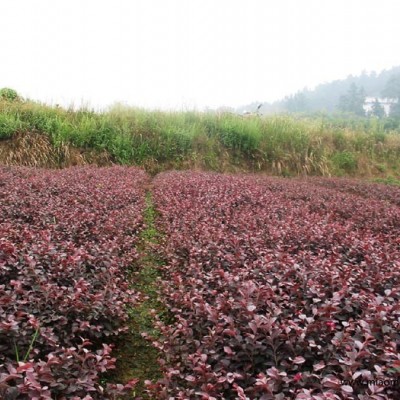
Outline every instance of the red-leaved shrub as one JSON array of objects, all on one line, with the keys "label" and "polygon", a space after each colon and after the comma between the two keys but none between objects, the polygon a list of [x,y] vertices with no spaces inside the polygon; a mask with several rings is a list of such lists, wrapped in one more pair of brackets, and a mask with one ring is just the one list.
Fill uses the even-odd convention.
[{"label": "red-leaved shrub", "polygon": [[[158,249],[167,262],[163,270],[162,291],[167,306],[176,319],[172,324],[157,322],[164,336],[153,343],[164,353],[165,379],[149,386],[156,398],[195,399],[395,399],[400,398],[399,378],[400,350],[400,210],[395,201],[398,192],[392,192],[394,201],[390,202],[371,193],[367,196],[325,188],[323,184],[252,176],[227,176],[216,174],[172,172],[159,175],[154,182],[154,198],[160,214],[159,223],[166,237]],[[390,385],[379,385],[379,379],[391,380]],[[361,384],[365,379],[377,381],[368,385]]]},{"label": "red-leaved shrub", "polygon": [[127,270],[137,258],[135,247],[138,232],[143,224],[144,188],[148,176],[141,170],[121,167],[103,168],[72,168],[60,171],[52,171],[1,167],[0,173],[0,398],[37,399],[100,399],[113,398],[131,388],[134,384],[101,386],[98,375],[115,367],[115,359],[111,356],[112,338],[124,331],[124,324],[127,319],[126,306],[135,304],[139,295],[128,288],[126,277]]}]

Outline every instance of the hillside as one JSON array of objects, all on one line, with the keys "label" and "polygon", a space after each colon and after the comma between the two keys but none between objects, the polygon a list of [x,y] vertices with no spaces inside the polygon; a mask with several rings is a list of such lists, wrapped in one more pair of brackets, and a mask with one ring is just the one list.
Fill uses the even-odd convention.
[{"label": "hillside", "polygon": [[[306,112],[315,112],[322,111],[330,113],[337,112],[341,96],[345,96],[352,84],[364,89],[366,97],[370,97],[377,98],[384,97],[383,93],[390,79],[394,76],[400,76],[400,66],[396,66],[387,70],[383,70],[379,74],[374,71],[368,73],[364,71],[361,75],[357,76],[350,75],[345,79],[337,80],[330,82],[318,84],[312,91],[306,88],[295,93],[287,96],[283,99],[272,103],[264,102],[261,108],[262,114],[268,114],[276,112],[289,112],[293,111]],[[241,113],[248,111],[255,111],[260,102],[257,102],[237,108],[236,112]]]}]

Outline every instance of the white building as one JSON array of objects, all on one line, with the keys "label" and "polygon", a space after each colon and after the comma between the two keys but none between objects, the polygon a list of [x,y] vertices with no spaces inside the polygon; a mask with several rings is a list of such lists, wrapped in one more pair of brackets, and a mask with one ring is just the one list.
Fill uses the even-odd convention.
[{"label": "white building", "polygon": [[385,114],[387,117],[390,113],[390,109],[392,105],[396,103],[396,100],[384,98],[368,97],[366,99],[363,108],[367,115],[371,112],[376,99],[377,99],[381,106],[384,108]]}]

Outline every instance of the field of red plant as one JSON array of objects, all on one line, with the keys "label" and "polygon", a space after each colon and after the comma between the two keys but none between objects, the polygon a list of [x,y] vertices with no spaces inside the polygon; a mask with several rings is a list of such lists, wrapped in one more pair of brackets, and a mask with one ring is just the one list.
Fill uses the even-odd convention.
[{"label": "field of red plant", "polygon": [[159,213],[158,228],[166,234],[158,249],[164,259],[162,291],[165,303],[176,319],[172,324],[157,323],[164,336],[153,343],[165,354],[164,366],[165,380],[150,387],[156,398],[175,399],[361,399],[400,399],[400,345],[400,210],[398,206],[399,189],[389,188],[384,194],[373,185],[363,187],[348,183],[342,188],[338,182],[284,180],[262,177],[226,176],[217,174],[170,172],[158,175],[154,181],[154,201]]},{"label": "field of red plant", "polygon": [[[158,212],[155,228],[162,234],[159,242],[150,246],[164,262],[160,268],[160,296],[169,317],[154,315],[159,337],[146,336],[160,352],[163,380],[146,384],[151,399],[267,400],[280,399],[400,399],[400,189],[348,180],[330,179],[289,180],[268,177],[189,172],[160,173],[152,182],[154,205]],[[102,383],[101,376],[115,366],[111,343],[125,331],[128,307],[138,305],[146,295],[129,288],[127,273],[134,264],[140,269],[141,258],[135,249],[144,226],[145,193],[149,177],[141,170],[123,167],[101,168],[84,167],[56,171],[0,167],[0,399],[119,399],[136,385],[135,378],[124,385]]]},{"label": "field of red plant", "polygon": [[400,207],[400,192],[399,187],[382,184],[371,184],[353,179],[346,179],[342,178],[338,179],[330,178],[332,179],[320,178],[315,177],[309,180],[313,184],[314,184],[342,192],[355,194],[365,198],[379,200],[385,200],[394,204]]},{"label": "field of red plant", "polygon": [[[138,232],[141,228],[144,203],[144,186],[148,178],[143,171],[131,168],[115,167],[107,169],[85,168],[73,168],[61,171],[51,171],[1,167],[0,172],[0,390],[0,399],[96,399],[113,398],[124,391],[123,385],[99,385],[99,374],[114,367],[115,360],[110,356],[112,339],[123,331],[127,316],[126,305],[137,302],[138,294],[128,289],[125,272],[137,258],[135,247]],[[130,382],[124,389],[129,389],[135,382]]]}]

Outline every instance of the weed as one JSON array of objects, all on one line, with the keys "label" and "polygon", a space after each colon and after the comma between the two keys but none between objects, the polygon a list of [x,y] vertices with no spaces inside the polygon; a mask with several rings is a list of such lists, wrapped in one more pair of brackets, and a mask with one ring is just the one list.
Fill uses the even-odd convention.
[{"label": "weed", "polygon": [[386,178],[377,178],[373,180],[374,182],[381,183],[389,185],[400,186],[400,180],[392,176],[390,176]]},{"label": "weed", "polygon": [[353,153],[346,151],[342,152],[339,152],[335,154],[332,158],[333,164],[334,162],[335,167],[348,173],[351,173],[355,171],[357,167],[357,161]]},{"label": "weed", "polygon": [[[250,171],[265,171],[279,174],[286,169],[290,175],[303,175],[356,174],[361,167],[356,164],[360,157],[372,164],[379,164],[387,167],[389,173],[397,167],[400,161],[400,136],[397,132],[386,131],[383,122],[375,121],[344,120],[332,117],[297,118],[285,115],[264,117],[252,116],[246,118],[230,113],[170,112],[150,111],[120,106],[115,106],[101,113],[90,109],[68,110],[58,107],[50,107],[30,101],[15,102],[0,100],[0,139],[8,139],[20,133],[33,132],[45,134],[56,151],[63,147],[78,148],[84,152],[93,151],[107,154],[107,159],[118,164],[143,166],[150,172],[157,172],[165,169],[200,168],[219,171],[234,171],[238,169]],[[66,156],[51,160],[52,167],[65,166]]]}]

